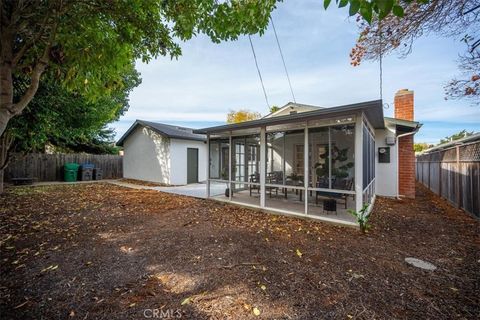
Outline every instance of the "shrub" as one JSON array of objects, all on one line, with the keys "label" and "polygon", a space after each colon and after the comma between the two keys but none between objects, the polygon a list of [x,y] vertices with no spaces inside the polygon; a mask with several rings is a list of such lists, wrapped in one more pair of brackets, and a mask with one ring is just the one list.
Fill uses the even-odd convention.
[{"label": "shrub", "polygon": [[358,224],[362,233],[365,233],[366,231],[370,226],[368,223],[369,215],[367,212],[369,205],[370,204],[364,204],[360,211],[356,211],[352,209],[350,209],[347,211],[355,217]]}]

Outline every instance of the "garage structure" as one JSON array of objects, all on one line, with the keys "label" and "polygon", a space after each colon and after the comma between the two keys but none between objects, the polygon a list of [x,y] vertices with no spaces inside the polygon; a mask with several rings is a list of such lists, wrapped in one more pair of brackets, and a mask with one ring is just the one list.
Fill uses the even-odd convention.
[{"label": "garage structure", "polygon": [[207,155],[206,136],[194,133],[192,128],[183,127],[141,120],[136,120],[134,123],[120,139],[116,145],[124,147],[123,167],[124,178],[147,181],[169,185],[182,185],[201,182],[206,180]]}]

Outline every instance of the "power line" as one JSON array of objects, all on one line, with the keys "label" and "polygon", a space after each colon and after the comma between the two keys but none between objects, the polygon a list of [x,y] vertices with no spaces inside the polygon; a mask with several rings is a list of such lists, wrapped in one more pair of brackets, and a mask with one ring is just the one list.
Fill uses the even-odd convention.
[{"label": "power line", "polygon": [[281,57],[286,75],[289,85],[293,99],[294,102],[296,103],[295,95],[294,94],[290,79],[287,68],[284,58],[282,50],[280,44],[275,27],[272,16],[270,18],[275,36],[278,47]]},{"label": "power line", "polygon": [[265,88],[261,74],[258,64],[255,52],[251,38],[251,37],[249,34],[248,36],[252,52],[254,57],[255,63],[259,77],[262,87],[265,99],[267,106],[267,110],[269,110],[271,106],[270,106]]},{"label": "power line", "polygon": [[380,98],[382,101],[383,97],[383,68],[382,63],[383,53],[382,40],[382,36],[381,23],[379,22],[378,21],[379,40],[380,43],[379,48],[379,82]]},{"label": "power line", "polygon": [[382,102],[384,108],[388,110],[388,104],[383,102],[383,44],[382,39],[383,41],[382,33],[381,24],[380,21],[378,25],[379,31],[380,48],[379,55],[379,89],[380,99]]}]

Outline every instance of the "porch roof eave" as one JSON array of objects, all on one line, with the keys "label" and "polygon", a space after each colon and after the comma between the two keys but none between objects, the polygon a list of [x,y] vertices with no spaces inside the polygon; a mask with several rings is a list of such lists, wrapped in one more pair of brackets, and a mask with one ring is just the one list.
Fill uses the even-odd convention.
[{"label": "porch roof eave", "polygon": [[255,120],[206,128],[194,130],[193,133],[206,134],[223,132],[260,127],[270,125],[275,125],[321,118],[327,118],[354,114],[352,113],[364,112],[370,123],[375,129],[383,129],[385,126],[383,112],[383,107],[382,100],[373,100],[354,104],[344,105],[327,108],[282,116],[267,118],[263,118]]}]

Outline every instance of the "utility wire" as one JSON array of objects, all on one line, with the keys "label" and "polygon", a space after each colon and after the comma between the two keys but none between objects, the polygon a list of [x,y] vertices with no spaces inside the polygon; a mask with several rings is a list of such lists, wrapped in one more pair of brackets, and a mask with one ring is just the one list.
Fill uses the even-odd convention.
[{"label": "utility wire", "polygon": [[267,110],[269,110],[271,106],[270,106],[265,88],[261,74],[258,64],[254,48],[250,35],[248,35],[249,40],[252,52],[254,57],[255,63],[259,77],[262,87],[265,99],[267,106]]},{"label": "utility wire", "polygon": [[380,42],[379,63],[379,82],[380,98],[382,101],[383,97],[383,69],[382,62],[383,58],[382,51],[382,34],[380,21],[378,26],[379,30],[379,38]]},{"label": "utility wire", "polygon": [[380,49],[379,56],[379,89],[380,99],[385,109],[388,109],[388,104],[384,103],[383,102],[383,44],[382,39],[383,41],[381,26],[381,25],[380,21],[378,26],[379,30]]},{"label": "utility wire", "polygon": [[275,27],[272,16],[270,18],[275,36],[278,47],[283,64],[286,75],[290,89],[294,103],[296,103],[295,95],[294,94],[290,79],[285,61],[282,50],[280,44]]}]

